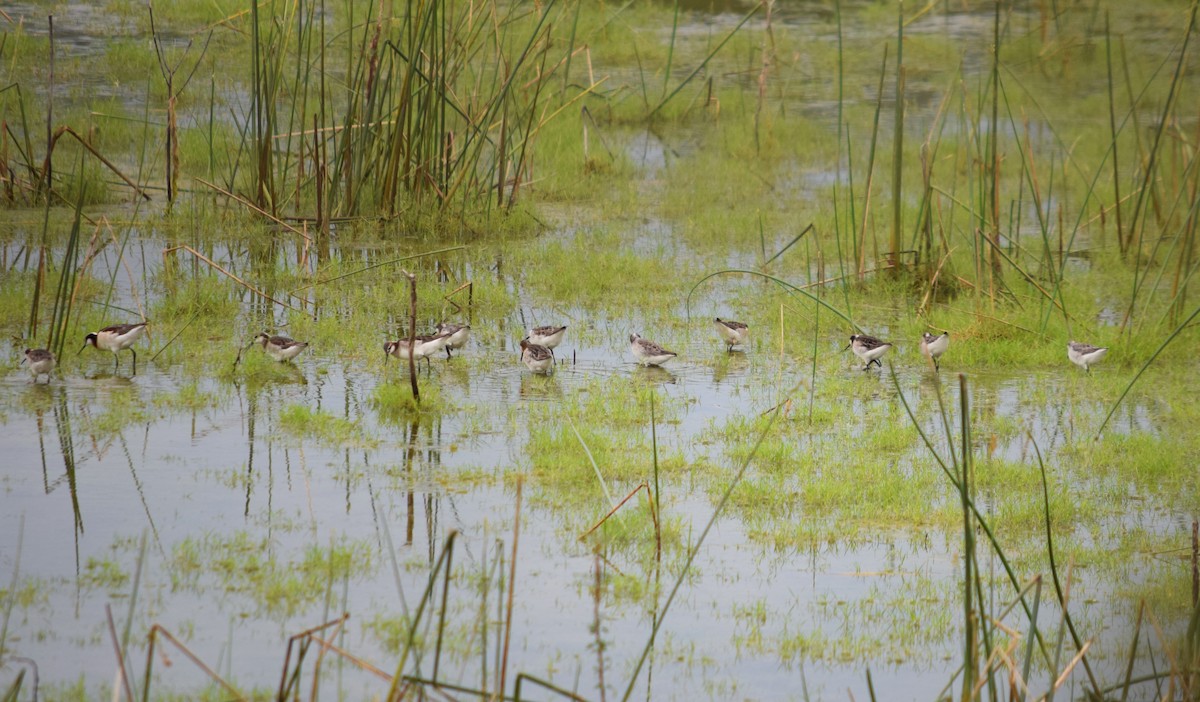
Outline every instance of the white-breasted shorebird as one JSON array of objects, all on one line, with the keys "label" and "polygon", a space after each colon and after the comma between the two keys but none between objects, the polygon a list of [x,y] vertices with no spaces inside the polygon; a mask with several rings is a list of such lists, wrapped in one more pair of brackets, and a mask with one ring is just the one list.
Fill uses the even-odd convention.
[{"label": "white-breasted shorebird", "polygon": [[40,375],[45,374],[49,384],[51,371],[52,372],[56,365],[56,357],[52,352],[46,349],[25,349],[24,354],[24,362],[28,363],[28,368],[35,382],[36,382]]},{"label": "white-breasted shorebird", "polygon": [[143,334],[148,323],[142,322],[134,324],[124,324],[108,326],[96,332],[90,333],[85,337],[85,342],[80,352],[89,345],[101,350],[113,352],[115,364],[114,372],[119,369],[119,351],[129,349],[133,355],[133,373],[136,374],[136,350],[131,347]]},{"label": "white-breasted shorebird", "polygon": [[452,357],[451,350],[463,347],[469,338],[471,329],[469,325],[442,322],[438,324],[435,328],[437,335],[445,334],[449,335],[444,347],[448,358]]},{"label": "white-breasted shorebird", "polygon": [[714,319],[714,325],[719,335],[727,345],[730,352],[734,346],[745,342],[749,334],[749,330],[747,325],[740,322],[729,320],[723,320],[719,317]]},{"label": "white-breasted shorebird", "polygon": [[548,374],[553,368],[554,357],[550,349],[542,345],[533,343],[527,338],[520,341],[521,359],[530,370],[536,373]]},{"label": "white-breasted shorebird", "polygon": [[1068,357],[1070,361],[1081,367],[1090,374],[1090,365],[1097,363],[1107,354],[1108,347],[1097,347],[1092,345],[1072,340],[1068,342],[1067,349]]},{"label": "white-breasted shorebird", "polygon": [[445,347],[451,334],[447,333],[428,335],[417,335],[413,342],[414,351],[410,353],[408,338],[402,338],[396,341],[389,341],[384,344],[385,362],[388,356],[407,359],[410,355],[417,361],[423,357],[427,362],[427,367],[431,368],[430,357]]},{"label": "white-breasted shorebird", "polygon": [[940,335],[936,336],[928,332],[924,332],[920,344],[920,349],[923,355],[931,359],[935,366],[935,370],[940,370],[939,359],[948,349],[950,339],[948,332],[944,332]]},{"label": "white-breasted shorebird", "polygon": [[882,341],[870,335],[856,334],[850,336],[850,342],[847,347],[851,349],[853,353],[865,362],[863,370],[867,370],[872,364],[878,364],[882,369],[882,364],[878,359],[892,347],[891,343]]},{"label": "white-breasted shorebird", "polygon": [[270,357],[279,362],[289,361],[297,356],[308,347],[308,343],[296,341],[287,337],[269,335],[265,332],[261,332],[254,337],[253,343],[258,343]]},{"label": "white-breasted shorebird", "polygon": [[659,365],[676,357],[677,353],[667,350],[658,344],[643,338],[635,333],[630,335],[630,349],[637,362],[647,366],[652,365]]},{"label": "white-breasted shorebird", "polygon": [[547,349],[552,351],[555,347],[559,345],[564,338],[567,326],[542,326],[531,328],[527,337],[531,344],[545,347]]}]

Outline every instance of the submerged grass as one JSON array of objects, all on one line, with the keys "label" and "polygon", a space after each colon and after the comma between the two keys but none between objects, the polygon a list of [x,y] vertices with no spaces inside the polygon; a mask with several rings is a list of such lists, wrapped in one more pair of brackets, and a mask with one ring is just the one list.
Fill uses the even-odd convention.
[{"label": "submerged grass", "polygon": [[353,445],[358,446],[370,446],[375,444],[375,440],[367,436],[358,422],[321,411],[315,411],[306,405],[295,404],[280,409],[278,416],[279,425],[282,429],[298,437],[310,438],[320,443],[337,446]]}]

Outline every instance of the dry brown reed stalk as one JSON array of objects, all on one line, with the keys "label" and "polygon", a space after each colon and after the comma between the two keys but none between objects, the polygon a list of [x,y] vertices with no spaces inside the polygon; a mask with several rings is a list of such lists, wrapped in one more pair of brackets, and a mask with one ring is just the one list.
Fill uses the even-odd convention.
[{"label": "dry brown reed stalk", "polygon": [[527,680],[555,693],[567,699],[577,702],[589,702],[588,700],[570,691],[552,684],[548,682],[527,673],[519,673],[516,679],[516,682],[513,699],[518,701],[523,699],[521,693],[521,689],[523,681]]},{"label": "dry brown reed stalk", "polygon": [[647,482],[643,482],[638,485],[617,504],[610,509],[608,513],[595,524],[585,532],[579,536],[577,540],[581,541],[594,532],[619,510],[622,506],[641,490],[645,489],[647,493],[647,497],[650,502],[650,507],[652,516],[657,526],[657,517],[655,513],[651,489]]},{"label": "dry brown reed stalk", "polygon": [[309,315],[305,311],[285,302],[279,301],[238,277],[206,256],[187,245],[177,245],[163,251],[164,261],[168,255],[180,250],[187,251],[227,277],[233,280],[249,291],[264,299],[302,314]]},{"label": "dry brown reed stalk", "polygon": [[598,549],[594,555],[592,596],[593,594],[593,622],[592,627],[595,637],[595,644],[597,659],[598,687],[600,694],[600,702],[606,702],[606,688],[604,678],[605,665],[604,654],[605,648],[602,637],[601,612],[601,599],[603,582],[601,565],[602,557]]},{"label": "dry brown reed stalk", "polygon": [[288,291],[290,295],[321,285],[333,282],[369,271],[383,266],[392,265],[405,261],[466,249],[465,245],[459,245],[432,251],[409,255],[383,261],[346,273],[312,282]]},{"label": "dry brown reed stalk", "polygon": [[943,255],[932,275],[928,283],[926,291],[921,301],[917,307],[917,311],[918,315],[923,314],[927,307],[937,286],[937,282],[941,274],[943,267],[955,249],[952,248]]},{"label": "dry brown reed stalk", "polygon": [[513,539],[505,617],[501,664],[498,674],[498,695],[503,698],[508,672],[508,663],[513,615],[513,604],[516,586],[516,573],[523,485],[524,476],[520,474],[517,478],[514,516]]},{"label": "dry brown reed stalk", "polygon": [[409,328],[407,339],[409,375],[412,393],[415,402],[420,403],[419,391],[415,360],[415,332],[417,301],[417,288],[415,275],[402,268],[402,274],[409,280],[410,289]]},{"label": "dry brown reed stalk", "polygon": [[446,301],[454,306],[456,312],[461,312],[463,307],[450,298],[465,289],[468,291],[468,307],[472,306],[473,302],[473,285],[472,281],[467,281],[442,297]]},{"label": "dry brown reed stalk", "polygon": [[[1160,647],[1166,656],[1169,666],[1171,683],[1173,686],[1175,677],[1181,675],[1185,669],[1180,665],[1170,640],[1165,634],[1152,608],[1148,606],[1146,608],[1146,614],[1159,640]],[[1166,695],[1163,699],[1174,699],[1174,695]]]},{"label": "dry brown reed stalk", "polygon": [[1050,302],[1054,306],[1061,310],[1066,317],[1070,317],[1065,308],[1056,296],[1041,286],[1032,275],[1028,273],[999,246],[988,237],[984,235],[983,239],[992,247],[992,250],[996,252],[1010,264],[1021,276]]},{"label": "dry brown reed stalk", "polygon": [[342,617],[336,621],[333,627],[333,631],[329,642],[315,637],[310,637],[318,643],[318,648],[317,657],[313,667],[310,699],[314,702],[318,699],[318,693],[321,667],[326,653],[330,650],[332,640],[341,632],[345,622],[349,617],[349,613],[344,613]]},{"label": "dry brown reed stalk", "polygon": [[1192,585],[1192,604],[1193,608],[1200,607],[1200,520],[1193,519],[1191,531],[1191,563]]},{"label": "dry brown reed stalk", "polygon": [[84,280],[78,276],[78,272],[84,272],[88,271],[93,260],[103,248],[103,245],[97,248],[96,243],[99,236],[99,225],[94,230],[89,240],[88,249],[83,262],[79,267],[75,279],[75,284],[72,289],[68,302],[68,309],[73,309]]},{"label": "dry brown reed stalk", "polygon": [[212,37],[212,29],[208,33],[204,45],[190,72],[180,85],[176,88],[175,81],[176,74],[192,49],[192,40],[189,41],[178,61],[172,68],[167,65],[166,56],[156,29],[152,3],[147,3],[153,45],[160,72],[166,85],[167,99],[167,119],[166,152],[166,183],[168,203],[174,203],[176,192],[176,184],[180,165],[177,117],[176,109],[179,97],[190,82],[203,60]]},{"label": "dry brown reed stalk", "polygon": [[875,151],[877,142],[880,111],[882,107],[883,87],[886,73],[888,54],[888,44],[885,44],[883,58],[877,92],[873,130],[868,158],[867,177],[864,194],[864,201],[859,236],[857,270],[860,277],[864,274],[864,270],[866,259],[866,234],[867,224],[870,218],[870,210],[874,171]]},{"label": "dry brown reed stalk", "polygon": [[[280,684],[276,698],[280,700],[287,699],[288,692],[298,680],[304,656],[307,651],[308,643],[313,639],[315,634],[328,628],[336,626],[340,627],[349,617],[349,613],[344,613],[340,617],[309,628],[289,637],[281,677]],[[299,651],[296,658],[296,666],[290,682],[288,673],[292,658],[293,650],[299,644]]]},{"label": "dry brown reed stalk", "polygon": [[904,28],[903,13],[904,7],[902,0],[898,5],[896,73],[894,109],[892,188],[892,222],[888,261],[899,272],[901,250],[903,165],[904,121],[905,116],[904,101],[906,82],[906,68],[903,62]]},{"label": "dry brown reed stalk", "polygon": [[220,676],[186,646],[172,635],[168,630],[157,623],[151,626],[148,638],[146,673],[142,691],[143,697],[143,702],[147,702],[150,698],[150,686],[154,656],[156,649],[157,640],[160,635],[172,644],[181,652],[198,668],[237,700],[245,701],[249,699]]},{"label": "dry brown reed stalk", "polygon": [[128,674],[126,668],[126,657],[120,643],[116,630],[114,619],[112,613],[111,605],[106,602],[105,609],[107,627],[117,660],[118,666],[118,673],[121,683],[121,687],[124,691],[128,701],[133,702],[134,696]]},{"label": "dry brown reed stalk", "polygon": [[[72,128],[64,125],[55,130],[49,140],[48,151],[46,158],[46,164],[50,164],[52,153],[62,135],[70,135],[85,149],[147,201],[151,199],[149,195],[91,145],[87,140],[82,137]],[[45,164],[44,168],[50,168]]]},{"label": "dry brown reed stalk", "polygon": [[311,634],[310,638],[324,648],[331,652],[336,654],[365,672],[369,673],[388,683],[392,681],[392,676],[376,666],[339,647],[335,644],[320,637],[315,634]]},{"label": "dry brown reed stalk", "polygon": [[[132,270],[126,257],[120,256],[120,261],[125,270],[130,288],[130,294],[137,308],[139,317],[144,321],[148,318],[147,317],[142,299],[138,292],[136,278]],[[116,231],[110,226],[106,217],[102,216],[100,221],[105,227],[109,233],[111,242],[118,252],[122,251],[122,248],[116,237]],[[153,336],[153,330],[147,330]]]},{"label": "dry brown reed stalk", "polygon": [[288,224],[281,219],[250,202],[216,185],[197,177],[193,177],[194,180],[234,200],[255,212],[269,219],[280,226],[299,235],[304,238],[307,242],[311,242],[311,239],[306,232],[293,226]]},{"label": "dry brown reed stalk", "polygon": [[1056,690],[1064,684],[1074,669],[1081,661],[1085,660],[1085,656],[1092,643],[1092,640],[1087,640],[1068,664],[1062,671],[1052,686]]},{"label": "dry brown reed stalk", "polygon": [[49,14],[48,19],[49,72],[47,91],[46,138],[46,154],[36,191],[40,193],[45,192],[48,200],[52,185],[52,172],[53,164],[51,156],[53,151],[53,112],[55,77],[54,24],[54,16]]}]

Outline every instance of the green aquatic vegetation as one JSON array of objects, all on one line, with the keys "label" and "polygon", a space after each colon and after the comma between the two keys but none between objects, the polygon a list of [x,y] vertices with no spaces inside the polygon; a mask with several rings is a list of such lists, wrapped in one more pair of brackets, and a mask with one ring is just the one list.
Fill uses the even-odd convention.
[{"label": "green aquatic vegetation", "polygon": [[1109,477],[1133,488],[1143,497],[1151,497],[1167,506],[1184,508],[1200,491],[1194,472],[1187,467],[1194,465],[1200,449],[1189,433],[1154,434],[1146,432],[1123,434],[1109,432],[1095,442],[1083,439],[1063,451],[1066,456],[1086,460],[1093,475]]},{"label": "green aquatic vegetation", "polygon": [[217,394],[199,389],[198,383],[192,382],[181,387],[175,393],[161,393],[154,395],[153,404],[158,407],[180,411],[195,411],[215,408],[220,404],[221,400]]},{"label": "green aquatic vegetation", "polygon": [[610,432],[585,426],[578,428],[578,437],[569,425],[565,424],[531,427],[526,452],[529,457],[528,469],[536,485],[543,489],[552,488],[555,484],[572,485],[576,488],[575,500],[588,500],[595,497],[604,497],[604,492],[597,482],[593,460],[606,481],[638,481],[645,473],[640,463],[626,457],[649,454],[649,439],[632,444],[623,441],[629,436],[619,437]]},{"label": "green aquatic vegetation", "polygon": [[[637,135],[607,122],[597,120],[590,111],[575,118],[554,120],[543,129],[538,138],[539,154],[538,171],[542,178],[530,186],[538,198],[539,209],[554,212],[557,203],[591,203],[599,196],[603,198],[629,198],[627,191],[640,175],[629,154],[630,142]],[[598,223],[588,221],[580,224],[593,225]]]},{"label": "green aquatic vegetation", "polygon": [[280,428],[296,436],[314,439],[320,443],[333,446],[372,446],[377,442],[367,435],[360,422],[336,416],[328,412],[312,409],[306,405],[292,404],[280,410],[277,417]]},{"label": "green aquatic vegetation", "polygon": [[236,287],[226,278],[203,272],[198,276],[179,281],[169,280],[173,276],[168,273],[173,267],[164,267],[161,285],[163,294],[156,298],[157,304],[151,308],[149,315],[156,325],[162,328],[184,324],[193,317],[197,318],[196,323],[209,327],[214,323],[224,323],[224,329],[228,330],[228,320],[237,316],[240,306],[237,294],[241,289]]},{"label": "green aquatic vegetation", "polygon": [[292,361],[281,363],[273,360],[257,345],[239,347],[235,345],[231,345],[226,348],[226,354],[217,354],[209,359],[208,363],[217,363],[217,378],[223,382],[238,384],[245,383],[250,390],[259,390],[268,385],[282,383],[305,383],[303,372],[296,366],[313,350],[309,349]]},{"label": "green aquatic vegetation", "polygon": [[93,557],[88,559],[84,566],[80,579],[82,586],[113,591],[119,591],[126,587],[131,576],[124,571],[118,563],[110,559],[98,559]]},{"label": "green aquatic vegetation", "polygon": [[[453,411],[453,404],[446,399],[436,384],[422,383],[419,402],[414,399],[410,385],[405,377],[378,384],[371,391],[370,404],[382,419],[391,424],[414,421],[427,417],[439,417]],[[402,362],[394,365],[404,366],[403,375],[407,375],[406,364]]]},{"label": "green aquatic vegetation", "polygon": [[132,426],[150,422],[153,417],[145,401],[134,387],[118,386],[109,392],[100,412],[90,411],[83,415],[83,424],[91,434],[103,436],[117,434]]},{"label": "green aquatic vegetation", "polygon": [[[625,246],[621,237],[609,232],[579,232],[574,242],[551,241],[542,245],[535,255],[540,265],[527,269],[524,276],[525,282],[533,292],[552,300],[592,309],[601,302],[611,310],[631,306],[634,301],[671,295],[680,288],[687,271],[672,265],[661,257],[639,255]],[[578,246],[586,246],[590,252],[585,258],[578,255]]]},{"label": "green aquatic vegetation", "polygon": [[800,507],[799,500],[799,486],[795,480],[781,480],[773,477],[751,476],[744,479],[735,489],[730,498],[729,507],[733,512],[749,522],[748,526],[752,532],[758,529],[769,528],[780,520],[787,520],[797,513]]},{"label": "green aquatic vegetation", "polygon": [[15,590],[11,591],[7,588],[0,588],[0,602],[7,603],[11,602],[14,608],[23,609],[28,609],[45,606],[48,602],[49,584],[37,578],[22,578],[16,585]]},{"label": "green aquatic vegetation", "polygon": [[[782,662],[793,665],[807,661],[831,663],[865,660],[885,660],[896,662],[927,660],[928,652],[943,646],[957,633],[953,614],[942,602],[955,596],[936,581],[919,575],[890,573],[851,573],[838,574],[846,578],[865,579],[872,584],[866,593],[857,597],[833,598],[823,592],[810,604],[812,625],[799,631],[792,631],[789,625],[765,635],[765,647],[776,652]],[[875,634],[878,627],[892,633],[882,638]]]},{"label": "green aquatic vegetation", "polygon": [[269,613],[290,616],[302,608],[322,601],[331,577],[336,581],[348,576],[354,581],[368,576],[376,570],[376,551],[370,543],[341,538],[328,545],[311,545],[293,556],[283,554],[266,540],[242,529],[231,534],[208,533],[183,539],[171,550],[169,568],[174,586],[198,592],[214,587],[246,597],[260,609]]}]

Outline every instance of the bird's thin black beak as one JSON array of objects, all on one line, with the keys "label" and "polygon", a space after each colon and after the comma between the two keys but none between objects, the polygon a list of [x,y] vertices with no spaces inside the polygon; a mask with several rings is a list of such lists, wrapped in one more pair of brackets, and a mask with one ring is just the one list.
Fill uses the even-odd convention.
[{"label": "bird's thin black beak", "polygon": [[852,341],[851,343],[848,343],[847,346],[843,348],[843,351],[850,349],[852,345]]},{"label": "bird's thin black beak", "polygon": [[81,354],[84,349],[86,349],[86,348],[88,344],[86,340],[83,345],[77,353],[77,355]]}]

